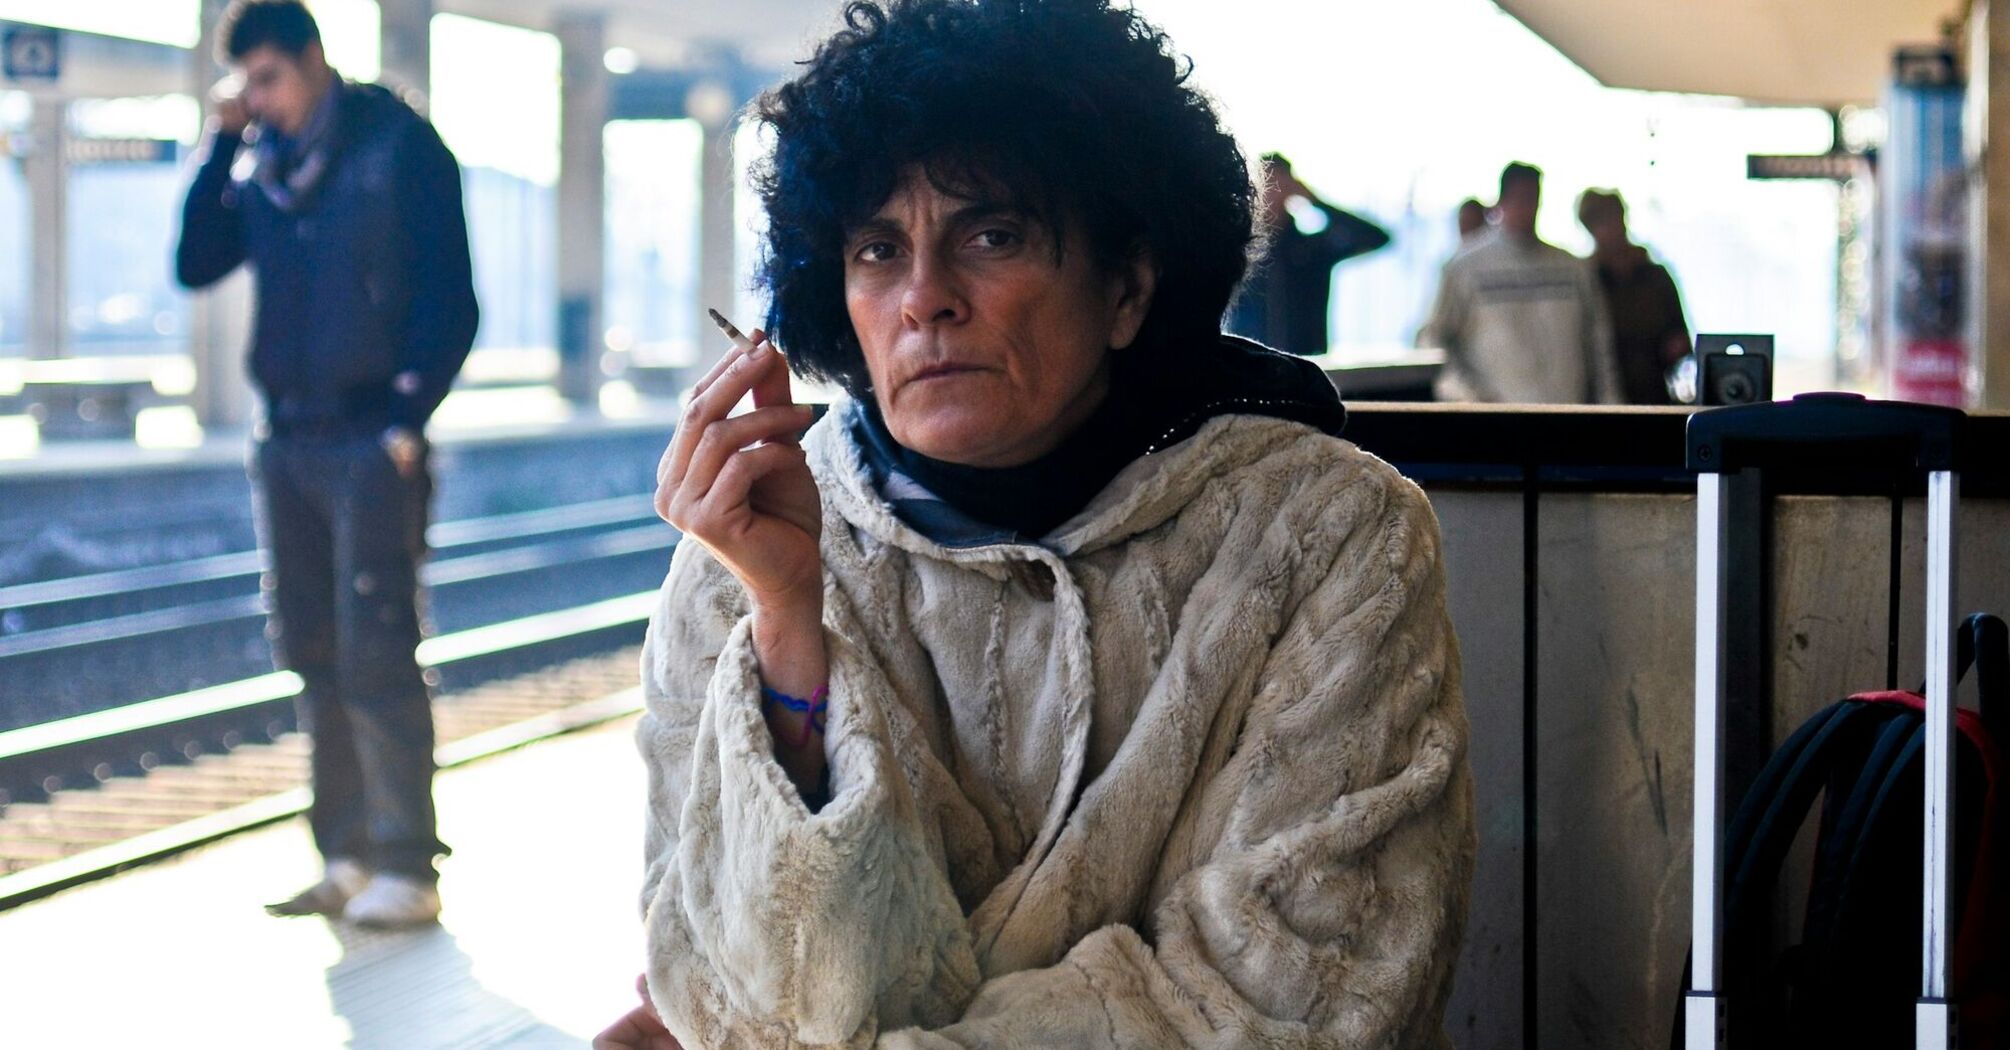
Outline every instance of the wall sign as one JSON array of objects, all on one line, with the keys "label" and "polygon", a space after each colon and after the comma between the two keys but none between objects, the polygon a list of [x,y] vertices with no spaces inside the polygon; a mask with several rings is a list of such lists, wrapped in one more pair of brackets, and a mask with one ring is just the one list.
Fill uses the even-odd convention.
[{"label": "wall sign", "polygon": [[0,64],[8,80],[21,81],[52,82],[60,78],[61,67],[61,35],[57,29],[39,26],[16,25],[0,31],[0,51],[4,51]]}]

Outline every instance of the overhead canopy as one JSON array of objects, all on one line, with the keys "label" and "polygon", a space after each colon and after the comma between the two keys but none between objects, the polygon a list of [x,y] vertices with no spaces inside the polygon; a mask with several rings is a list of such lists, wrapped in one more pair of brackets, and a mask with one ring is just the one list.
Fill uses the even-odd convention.
[{"label": "overhead canopy", "polygon": [[1825,107],[1875,103],[1888,80],[1894,47],[1939,41],[1943,22],[1961,15],[1962,0],[1540,0],[1497,0],[1500,6],[1604,84],[1612,87],[1734,96],[1761,103]]},{"label": "overhead canopy", "polygon": [[568,13],[603,13],[608,19],[608,42],[637,49],[644,61],[679,64],[692,44],[729,43],[755,64],[782,67],[806,57],[813,44],[838,26],[841,0],[623,0],[434,0],[435,9],[546,30]]}]

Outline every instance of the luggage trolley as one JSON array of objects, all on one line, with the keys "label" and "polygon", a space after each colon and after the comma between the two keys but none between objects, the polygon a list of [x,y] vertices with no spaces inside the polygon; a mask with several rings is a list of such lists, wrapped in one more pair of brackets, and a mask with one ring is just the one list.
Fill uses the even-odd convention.
[{"label": "luggage trolley", "polygon": [[1865,455],[1927,474],[1926,670],[1924,875],[1921,989],[1915,1012],[1915,1045],[1921,1050],[1947,1050],[1954,1045],[1956,1017],[1950,997],[1952,885],[1955,576],[1958,499],[1957,438],[1966,416],[1958,410],[1909,403],[1867,400],[1852,394],[1813,394],[1782,402],[1729,407],[1696,413],[1687,426],[1686,462],[1697,475],[1697,530],[1694,807],[1692,897],[1692,977],[1683,1002],[1686,1050],[1715,1050],[1725,1045],[1722,969],[1723,886],[1722,855],[1724,689],[1726,669],[1722,659],[1728,583],[1723,552],[1727,539],[1725,476],[1745,469],[1833,470]]}]

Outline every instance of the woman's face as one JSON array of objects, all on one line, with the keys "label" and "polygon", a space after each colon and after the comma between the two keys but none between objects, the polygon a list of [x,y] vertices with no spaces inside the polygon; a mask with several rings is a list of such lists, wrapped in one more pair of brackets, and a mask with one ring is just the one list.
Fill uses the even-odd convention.
[{"label": "woman's face", "polygon": [[1052,450],[1099,405],[1108,388],[1108,352],[1131,344],[1149,306],[1153,278],[1149,259],[1141,254],[1124,273],[1100,273],[1081,231],[1070,231],[1057,262],[1053,232],[1025,216],[943,193],[917,172],[911,172],[877,214],[849,235],[845,249],[845,291],[849,316],[862,348],[879,408],[893,437],[905,447],[944,461],[983,468],[1022,465]]}]

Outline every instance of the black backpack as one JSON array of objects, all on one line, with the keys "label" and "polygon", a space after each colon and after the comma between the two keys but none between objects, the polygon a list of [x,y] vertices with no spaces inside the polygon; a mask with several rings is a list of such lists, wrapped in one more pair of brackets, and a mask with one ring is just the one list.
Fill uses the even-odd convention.
[{"label": "black backpack", "polygon": [[[1724,841],[1723,990],[1730,1047],[1911,1047],[1921,971],[1924,704],[1919,693],[1886,691],[1856,694],[1812,716],[1775,751],[1736,810]],[[2010,1050],[2010,839],[2006,818],[2004,741],[2010,741],[2010,643],[2002,619],[1978,613],[1957,634],[1959,673],[1975,663],[1982,710],[1957,712],[1955,811],[1953,987],[1964,1050]],[[1818,795],[1822,800],[1809,893],[1799,942],[1775,951],[1771,929],[1783,864]],[[1671,1047],[1682,1046],[1684,1015],[1678,1008]]]}]

